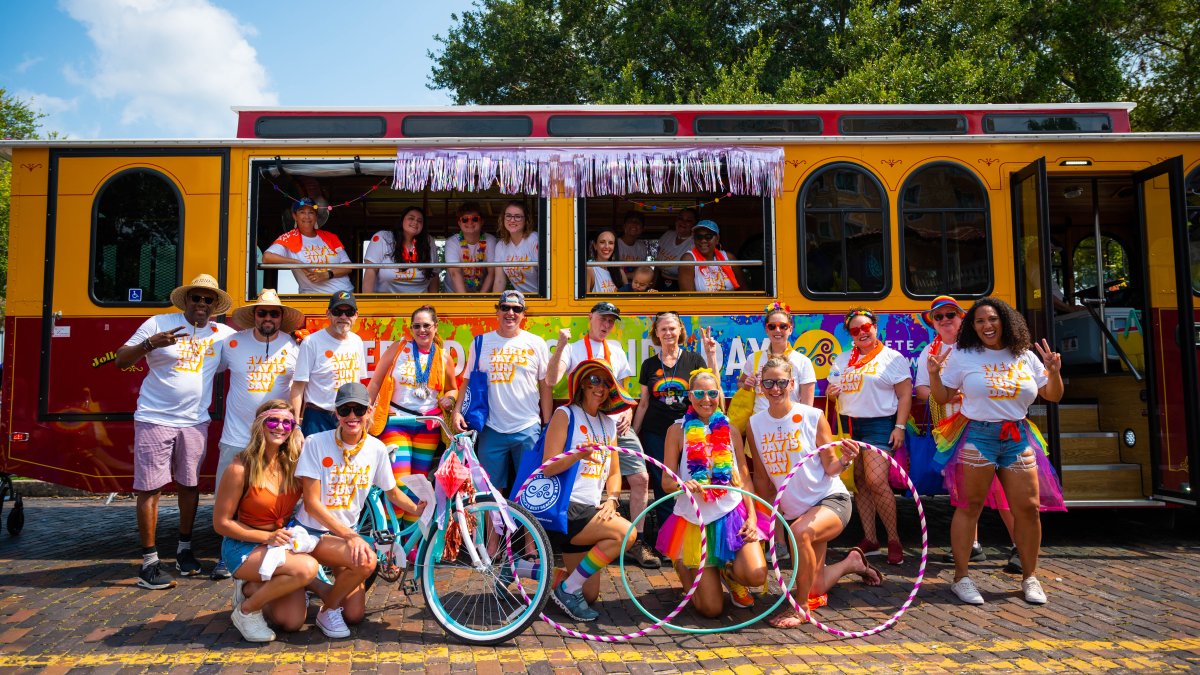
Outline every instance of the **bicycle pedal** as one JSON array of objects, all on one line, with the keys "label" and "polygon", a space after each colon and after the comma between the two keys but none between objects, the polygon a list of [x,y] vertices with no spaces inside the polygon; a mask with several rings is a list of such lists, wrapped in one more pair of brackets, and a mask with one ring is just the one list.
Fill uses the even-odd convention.
[{"label": "bicycle pedal", "polygon": [[395,542],[395,536],[391,531],[385,530],[381,531],[373,530],[370,535],[377,544],[389,545]]},{"label": "bicycle pedal", "polygon": [[398,584],[401,592],[407,595],[415,595],[419,593],[419,587],[416,579],[410,575],[408,571],[404,569],[401,573]]}]

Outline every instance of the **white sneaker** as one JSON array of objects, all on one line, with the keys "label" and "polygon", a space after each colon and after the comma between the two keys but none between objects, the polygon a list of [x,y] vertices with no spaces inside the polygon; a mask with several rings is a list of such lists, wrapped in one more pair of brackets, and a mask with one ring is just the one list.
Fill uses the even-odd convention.
[{"label": "white sneaker", "polygon": [[236,606],[231,615],[232,622],[239,631],[245,640],[252,642],[268,642],[276,640],[276,635],[267,624],[262,611],[247,614],[241,611],[240,606]]},{"label": "white sneaker", "polygon": [[351,632],[345,622],[342,615],[343,609],[339,607],[334,609],[318,611],[315,622],[318,627],[327,637],[334,638],[345,638],[350,636]]},{"label": "white sneaker", "polygon": [[234,579],[233,590],[233,606],[234,610],[240,610],[241,605],[247,599],[243,592],[243,587],[246,581],[239,579]]},{"label": "white sneaker", "polygon": [[1039,581],[1034,576],[1030,576],[1022,581],[1022,587],[1024,594],[1024,598],[1027,603],[1040,605],[1047,603],[1047,597]]},{"label": "white sneaker", "polygon": [[963,602],[967,604],[978,605],[982,605],[985,601],[981,594],[972,580],[968,577],[964,577],[953,583],[951,589],[958,598]]}]

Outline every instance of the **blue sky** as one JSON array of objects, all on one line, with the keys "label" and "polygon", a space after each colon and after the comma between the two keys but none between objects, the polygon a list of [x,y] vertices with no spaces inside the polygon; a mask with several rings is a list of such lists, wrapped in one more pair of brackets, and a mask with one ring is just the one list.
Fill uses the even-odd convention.
[{"label": "blue sky", "polygon": [[425,53],[435,47],[434,35],[445,35],[452,24],[451,14],[471,9],[471,0],[406,1],[328,0],[5,0],[0,3],[0,25],[5,27],[0,45],[0,86],[46,114],[42,131],[57,131],[71,138],[233,137],[236,125],[231,106],[321,106],[376,107],[450,104],[449,93],[426,88],[432,63]]}]

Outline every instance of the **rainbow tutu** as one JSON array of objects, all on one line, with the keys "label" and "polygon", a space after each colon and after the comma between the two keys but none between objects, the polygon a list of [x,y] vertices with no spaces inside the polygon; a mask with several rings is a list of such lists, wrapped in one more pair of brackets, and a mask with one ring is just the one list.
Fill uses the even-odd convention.
[{"label": "rainbow tutu", "polygon": [[[744,542],[739,533],[747,514],[745,503],[739,502],[737,507],[716,521],[706,525],[707,543],[707,554],[704,567],[723,567],[733,561]],[[684,566],[695,569],[700,567],[700,527],[673,513],[660,529],[656,545],[657,550],[671,559],[682,562]],[[760,507],[756,507],[757,525],[761,538],[765,541],[770,523],[771,514],[764,514]]]},{"label": "rainbow tutu", "polygon": [[[938,448],[935,462],[944,465],[945,486],[950,496],[951,504],[957,508],[966,508],[967,500],[962,486],[963,478],[963,465],[959,460],[959,452],[969,420],[959,412],[939,424],[934,432]],[[1033,448],[1037,467],[1039,494],[1039,511],[1066,511],[1061,485],[1049,459],[1045,440],[1035,425],[1025,419],[1017,423],[1023,439]],[[1009,506],[999,479],[994,477],[985,501],[985,506],[999,510],[1008,510]]]}]

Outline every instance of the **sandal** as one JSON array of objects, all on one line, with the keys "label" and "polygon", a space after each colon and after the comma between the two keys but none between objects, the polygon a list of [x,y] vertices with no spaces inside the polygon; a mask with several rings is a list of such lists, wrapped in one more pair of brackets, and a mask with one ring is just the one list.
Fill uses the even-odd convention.
[{"label": "sandal", "polygon": [[[862,572],[856,573],[865,585],[875,587],[882,585],[885,578],[884,573],[869,562],[865,553],[860,547],[853,547],[848,554],[858,553],[866,569]],[[871,573],[873,572],[878,578],[876,582],[872,583]]]},{"label": "sandal", "polygon": [[768,621],[769,625],[775,628],[785,629],[798,628],[806,623],[806,619],[793,609],[788,609],[773,617]]}]

